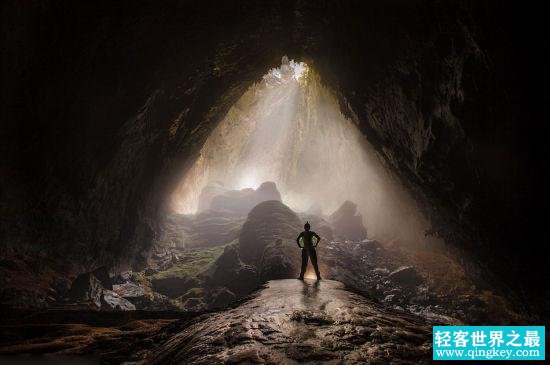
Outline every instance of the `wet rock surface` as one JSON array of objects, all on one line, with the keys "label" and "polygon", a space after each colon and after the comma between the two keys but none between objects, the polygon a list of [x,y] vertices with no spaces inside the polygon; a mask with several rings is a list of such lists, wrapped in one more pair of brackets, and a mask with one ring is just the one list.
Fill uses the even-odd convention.
[{"label": "wet rock surface", "polygon": [[373,362],[398,364],[403,363],[426,362],[431,351],[431,324],[421,317],[390,310],[358,295],[345,290],[343,284],[330,280],[316,281],[288,279],[268,282],[264,289],[257,292],[247,301],[235,308],[201,317],[190,323],[182,324],[179,331],[150,355],[146,361],[152,363],[178,363],[197,364],[242,363],[290,364],[300,362],[316,363],[323,362],[346,364]]}]

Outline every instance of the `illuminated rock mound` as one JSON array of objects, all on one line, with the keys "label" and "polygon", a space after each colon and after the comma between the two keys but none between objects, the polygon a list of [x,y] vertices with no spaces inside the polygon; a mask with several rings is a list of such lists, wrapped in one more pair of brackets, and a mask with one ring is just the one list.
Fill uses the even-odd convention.
[{"label": "illuminated rock mound", "polygon": [[[290,208],[279,201],[271,200],[259,204],[252,209],[248,215],[247,221],[244,224],[239,239],[239,253],[241,258],[244,262],[259,265],[264,257],[264,252],[267,247],[271,247],[275,245],[281,245],[284,249],[271,250],[274,253],[279,252],[285,255],[292,255],[297,257],[297,251],[295,243],[295,239],[301,230],[301,222],[299,218]],[[297,259],[293,262],[299,263]]]}]

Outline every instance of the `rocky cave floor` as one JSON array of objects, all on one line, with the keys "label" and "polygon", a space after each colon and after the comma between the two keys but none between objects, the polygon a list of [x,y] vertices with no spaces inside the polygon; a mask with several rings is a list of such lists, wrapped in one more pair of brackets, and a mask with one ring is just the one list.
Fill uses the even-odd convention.
[{"label": "rocky cave floor", "polygon": [[343,284],[332,280],[319,281],[308,279],[301,281],[294,278],[269,282],[249,300],[237,307],[223,312],[198,318],[186,324],[185,328],[164,344],[152,351],[148,359],[151,363],[182,362],[197,364],[226,363],[289,363],[304,362],[363,363],[367,362],[396,363],[412,363],[429,358],[431,335],[430,324],[420,317],[391,311],[345,289]]},{"label": "rocky cave floor", "polygon": [[[132,313],[132,316],[105,314],[101,317],[90,313],[80,319],[88,324],[30,324],[16,329],[27,337],[17,344],[3,345],[0,354],[52,354],[56,357],[86,356],[90,359],[98,359],[105,363],[133,362],[206,364],[219,363],[295,363],[299,362],[360,363],[412,363],[425,362],[430,358],[431,327],[433,323],[422,317],[392,310],[345,289],[342,283],[330,280],[324,281],[287,279],[270,281],[239,304],[227,310],[199,315],[193,318],[145,319],[143,313]],[[4,337],[9,328],[3,327]]]},{"label": "rocky cave floor", "polygon": [[[0,261],[1,301],[4,317],[0,327],[0,356],[14,355],[87,356],[105,363],[137,362],[234,363],[353,362],[412,363],[430,359],[430,327],[435,324],[522,323],[522,319],[505,299],[486,288],[477,287],[454,260],[431,248],[407,248],[394,243],[383,243],[369,239],[353,203],[347,202],[329,217],[294,212],[279,200],[258,202],[247,195],[243,198],[251,212],[244,216],[226,211],[209,210],[193,216],[169,215],[162,240],[154,249],[146,267],[136,271],[122,271],[102,266],[89,271],[74,271],[63,258],[15,253],[4,255]],[[309,220],[323,239],[319,245],[318,254],[323,281],[296,281],[300,262],[300,251],[296,246],[295,238],[304,220]]]}]

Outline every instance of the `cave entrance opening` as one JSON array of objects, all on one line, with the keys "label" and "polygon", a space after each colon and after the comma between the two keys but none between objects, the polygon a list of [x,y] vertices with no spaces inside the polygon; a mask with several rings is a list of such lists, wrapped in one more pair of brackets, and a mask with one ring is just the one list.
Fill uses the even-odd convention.
[{"label": "cave entrance opening", "polygon": [[321,76],[306,63],[290,60],[284,55],[280,66],[269,70],[262,79],[251,86],[230,109],[228,113],[212,132],[201,149],[199,157],[186,173],[170,198],[173,212],[180,214],[194,214],[213,209],[232,209],[245,216],[252,207],[241,200],[242,206],[231,206],[239,197],[259,191],[260,200],[276,199],[280,193],[281,201],[297,212],[306,212],[327,217],[340,208],[344,213],[357,207],[359,217],[368,229],[369,237],[387,241],[395,240],[417,242],[425,240],[424,233],[429,226],[414,201],[384,164],[352,119],[343,116],[337,96],[322,83]]}]

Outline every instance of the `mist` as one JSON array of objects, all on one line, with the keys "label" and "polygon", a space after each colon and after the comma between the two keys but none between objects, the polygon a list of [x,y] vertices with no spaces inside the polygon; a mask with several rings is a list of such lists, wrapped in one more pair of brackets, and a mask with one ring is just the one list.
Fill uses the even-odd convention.
[{"label": "mist", "polygon": [[320,76],[304,63],[291,61],[284,57],[281,66],[268,71],[262,80],[251,86],[234,105],[208,138],[202,149],[198,159],[188,171],[171,197],[172,208],[176,213],[193,214],[199,210],[199,196],[203,188],[212,182],[217,182],[228,189],[256,188],[264,181],[274,181],[281,193],[283,202],[297,212],[310,211],[329,215],[345,201],[350,200],[357,204],[369,237],[386,242],[396,241],[416,245],[423,244],[428,240],[423,233],[429,228],[429,223],[421,213],[416,203],[406,191],[394,175],[385,167],[382,160],[353,122],[342,114],[336,96],[321,83]]}]

